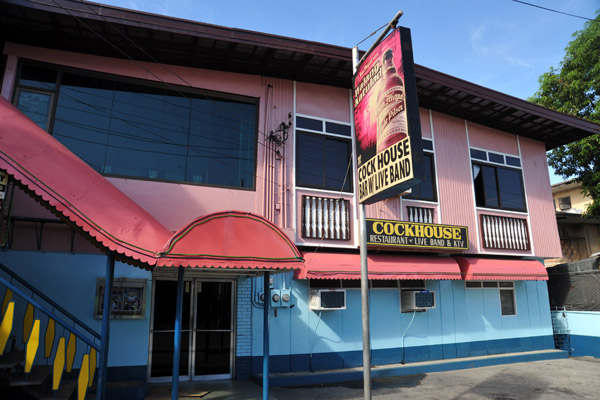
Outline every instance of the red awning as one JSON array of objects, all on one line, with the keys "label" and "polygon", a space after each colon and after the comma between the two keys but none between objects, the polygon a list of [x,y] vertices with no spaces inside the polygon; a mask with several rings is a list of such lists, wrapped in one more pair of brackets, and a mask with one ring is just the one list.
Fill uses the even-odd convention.
[{"label": "red awning", "polygon": [[229,211],[213,214],[197,219],[175,233],[162,250],[158,266],[174,266],[194,264],[204,267],[215,268],[239,268],[270,269],[297,268],[303,265],[300,253],[290,239],[276,226],[262,217],[253,214],[236,211]]},{"label": "red awning", "polygon": [[[388,254],[379,254],[375,255],[368,255],[368,279],[401,279],[458,280],[462,278],[458,265],[454,259],[449,257],[432,257],[404,256]],[[304,252],[305,266],[296,271],[296,279],[360,279],[360,254],[350,254],[328,253],[319,251],[317,252]]]},{"label": "red awning", "polygon": [[166,266],[247,268],[264,269],[299,268],[303,263],[299,252],[295,246],[278,227],[261,217],[250,213],[234,211],[216,214],[195,220],[174,235],[150,214],[45,131],[39,127],[7,101],[0,97],[0,168],[43,201],[51,208],[86,232],[102,246],[116,252],[121,260],[134,263],[149,268],[155,265]]},{"label": "red awning", "polygon": [[541,262],[533,260],[488,259],[478,258],[455,257],[460,267],[464,280],[548,280],[547,270]]}]

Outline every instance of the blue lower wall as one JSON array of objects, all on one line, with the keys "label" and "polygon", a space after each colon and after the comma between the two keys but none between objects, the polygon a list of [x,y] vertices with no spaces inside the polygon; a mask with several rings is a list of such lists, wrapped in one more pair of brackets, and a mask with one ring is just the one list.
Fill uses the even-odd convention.
[{"label": "blue lower wall", "polygon": [[[515,281],[516,315],[502,315],[499,289],[466,289],[464,281],[427,280],[427,289],[435,292],[436,307],[425,312],[401,313],[399,291],[395,288],[371,289],[369,293],[372,359],[374,365],[449,359],[549,349],[554,349],[553,335],[546,281]],[[273,287],[291,287],[294,308],[279,308],[277,314],[270,310],[270,371],[275,372],[291,372],[347,368],[362,366],[362,331],[360,289],[346,289],[346,310],[320,311],[310,310],[308,306],[309,289],[307,280],[286,280],[285,274],[277,274]],[[252,355],[237,354],[236,360],[245,367],[251,359],[252,375],[262,371],[262,340],[263,310],[261,305],[252,303]]]},{"label": "blue lower wall", "polygon": [[592,336],[574,335],[570,335],[571,355],[577,357],[586,356],[590,356],[600,358],[600,336]]},{"label": "blue lower wall", "polygon": [[600,312],[594,311],[553,311],[552,316],[554,320],[555,332],[557,347],[569,351],[571,356],[590,356],[600,358]]},{"label": "blue lower wall", "polygon": [[[405,362],[410,363],[484,355],[500,354],[550,349],[554,349],[554,342],[552,334],[546,336],[532,337],[516,339],[505,339],[479,342],[459,343],[452,345],[438,345],[401,348],[393,348],[372,350],[372,365],[381,365]],[[357,367],[362,366],[362,350],[358,351],[319,353],[315,354],[273,355],[269,359],[271,373],[285,372],[312,371]],[[262,356],[255,356],[251,358],[252,374],[261,374],[263,365]],[[237,357],[235,361],[246,364],[250,361],[250,357]]]}]

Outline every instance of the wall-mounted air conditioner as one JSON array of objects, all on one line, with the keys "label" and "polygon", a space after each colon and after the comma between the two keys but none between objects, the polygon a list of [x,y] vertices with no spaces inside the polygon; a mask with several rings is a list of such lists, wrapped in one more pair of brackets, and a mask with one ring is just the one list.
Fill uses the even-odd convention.
[{"label": "wall-mounted air conditioner", "polygon": [[435,308],[435,293],[431,291],[425,290],[401,290],[401,312],[420,311],[425,311],[428,309]]},{"label": "wall-mounted air conditioner", "polygon": [[346,309],[346,290],[340,289],[314,289],[310,290],[309,309],[312,310],[341,310]]}]

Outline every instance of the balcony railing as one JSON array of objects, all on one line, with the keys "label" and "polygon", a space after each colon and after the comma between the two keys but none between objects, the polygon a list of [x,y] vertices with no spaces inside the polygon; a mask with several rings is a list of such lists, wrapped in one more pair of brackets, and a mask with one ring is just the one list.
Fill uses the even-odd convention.
[{"label": "balcony railing", "polygon": [[434,208],[429,208],[417,207],[407,206],[408,222],[427,223],[433,223],[434,212]]},{"label": "balcony railing", "polygon": [[313,238],[335,240],[350,240],[350,231],[349,200],[338,198],[329,198],[310,196],[302,196],[302,236],[305,238]]},{"label": "balcony railing", "polygon": [[481,214],[481,228],[484,248],[508,250],[530,250],[530,240],[529,240],[527,223],[526,219],[520,218],[503,217],[499,216]]}]

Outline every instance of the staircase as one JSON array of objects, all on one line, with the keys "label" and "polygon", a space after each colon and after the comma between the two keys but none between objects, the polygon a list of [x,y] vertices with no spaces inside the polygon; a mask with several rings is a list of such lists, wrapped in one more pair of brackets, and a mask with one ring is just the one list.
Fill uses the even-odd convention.
[{"label": "staircase", "polygon": [[[92,391],[101,343],[100,335],[25,281],[5,266],[0,263],[0,295],[3,294],[0,313],[0,394],[16,399],[67,399],[76,398],[80,400],[91,397],[88,392]],[[80,367],[78,372],[74,370],[77,353]]]}]

